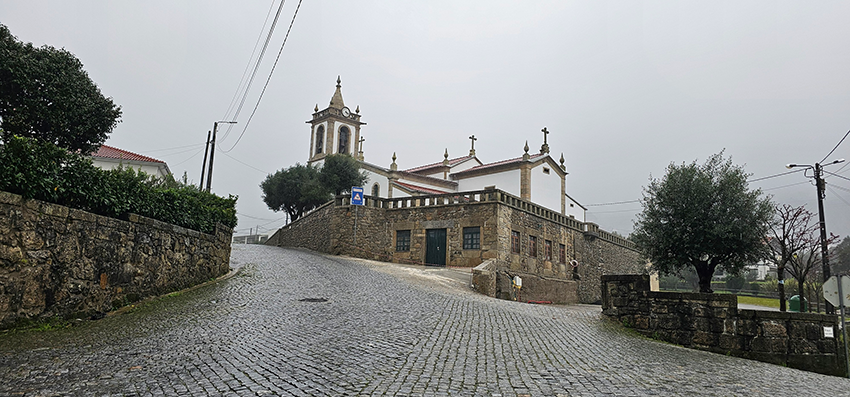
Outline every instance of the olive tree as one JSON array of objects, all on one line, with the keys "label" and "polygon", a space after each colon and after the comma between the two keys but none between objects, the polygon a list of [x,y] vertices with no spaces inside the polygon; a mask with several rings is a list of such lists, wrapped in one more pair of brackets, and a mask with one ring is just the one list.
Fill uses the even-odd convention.
[{"label": "olive tree", "polygon": [[721,267],[732,273],[739,273],[745,265],[757,262],[765,257],[766,250],[763,240],[773,213],[773,204],[758,190],[749,190],[747,182],[748,175],[742,167],[732,164],[731,159],[724,159],[722,152],[712,156],[703,164],[669,164],[663,179],[651,179],[643,194],[642,202],[643,210],[638,214],[632,239],[649,259],[656,270],[666,274],[673,274],[686,267],[693,267],[699,278],[700,292],[711,293],[711,277],[717,268]]}]

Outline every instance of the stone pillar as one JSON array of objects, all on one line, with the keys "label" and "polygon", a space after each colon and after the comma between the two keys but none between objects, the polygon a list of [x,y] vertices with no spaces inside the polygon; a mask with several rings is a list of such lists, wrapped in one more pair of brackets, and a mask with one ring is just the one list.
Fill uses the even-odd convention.
[{"label": "stone pillar", "polygon": [[526,163],[521,166],[520,170],[521,174],[520,189],[520,193],[521,199],[529,201],[531,200],[531,167],[529,163]]},{"label": "stone pillar", "polygon": [[325,147],[326,145],[325,155],[328,155],[336,153],[334,150],[335,148],[334,144],[335,130],[335,122],[332,120],[328,120],[328,123],[325,140],[326,138]]}]

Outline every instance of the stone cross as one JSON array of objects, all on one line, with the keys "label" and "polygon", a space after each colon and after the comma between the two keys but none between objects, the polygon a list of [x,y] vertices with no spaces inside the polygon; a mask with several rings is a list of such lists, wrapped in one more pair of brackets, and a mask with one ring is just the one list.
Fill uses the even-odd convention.
[{"label": "stone cross", "polygon": [[547,137],[549,133],[549,132],[545,126],[541,131],[544,133],[544,144],[547,144]]},{"label": "stone cross", "polygon": [[362,152],[363,150],[362,148],[363,144],[364,140],[365,142],[365,138],[363,137],[361,137],[359,141],[360,145],[359,146],[359,152]]},{"label": "stone cross", "polygon": [[468,138],[471,140],[471,148],[469,154],[470,156],[474,156],[475,155],[474,142],[478,139],[473,135]]}]

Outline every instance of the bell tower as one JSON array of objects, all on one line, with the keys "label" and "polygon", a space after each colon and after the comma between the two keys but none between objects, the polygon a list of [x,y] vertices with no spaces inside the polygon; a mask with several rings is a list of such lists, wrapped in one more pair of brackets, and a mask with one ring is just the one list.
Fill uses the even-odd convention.
[{"label": "bell tower", "polygon": [[336,88],[328,107],[322,110],[316,105],[311,120],[305,122],[311,125],[310,153],[308,159],[308,164],[320,161],[329,154],[348,154],[362,161],[362,141],[360,135],[360,127],[367,124],[360,121],[359,105],[353,113],[344,103],[341,91],[341,80],[338,75]]}]

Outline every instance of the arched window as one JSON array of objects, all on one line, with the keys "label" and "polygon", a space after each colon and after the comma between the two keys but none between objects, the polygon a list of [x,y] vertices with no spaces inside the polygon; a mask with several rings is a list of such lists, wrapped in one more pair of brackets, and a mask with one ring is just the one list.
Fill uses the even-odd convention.
[{"label": "arched window", "polygon": [[341,153],[348,154],[349,139],[350,135],[350,131],[348,127],[342,126],[339,130],[339,144],[337,153]]},{"label": "arched window", "polygon": [[379,197],[380,193],[380,188],[378,183],[374,183],[372,187],[372,196],[377,197]]},{"label": "arched window", "polygon": [[316,133],[315,142],[315,154],[319,154],[323,152],[324,138],[324,126],[320,125],[317,129]]}]

